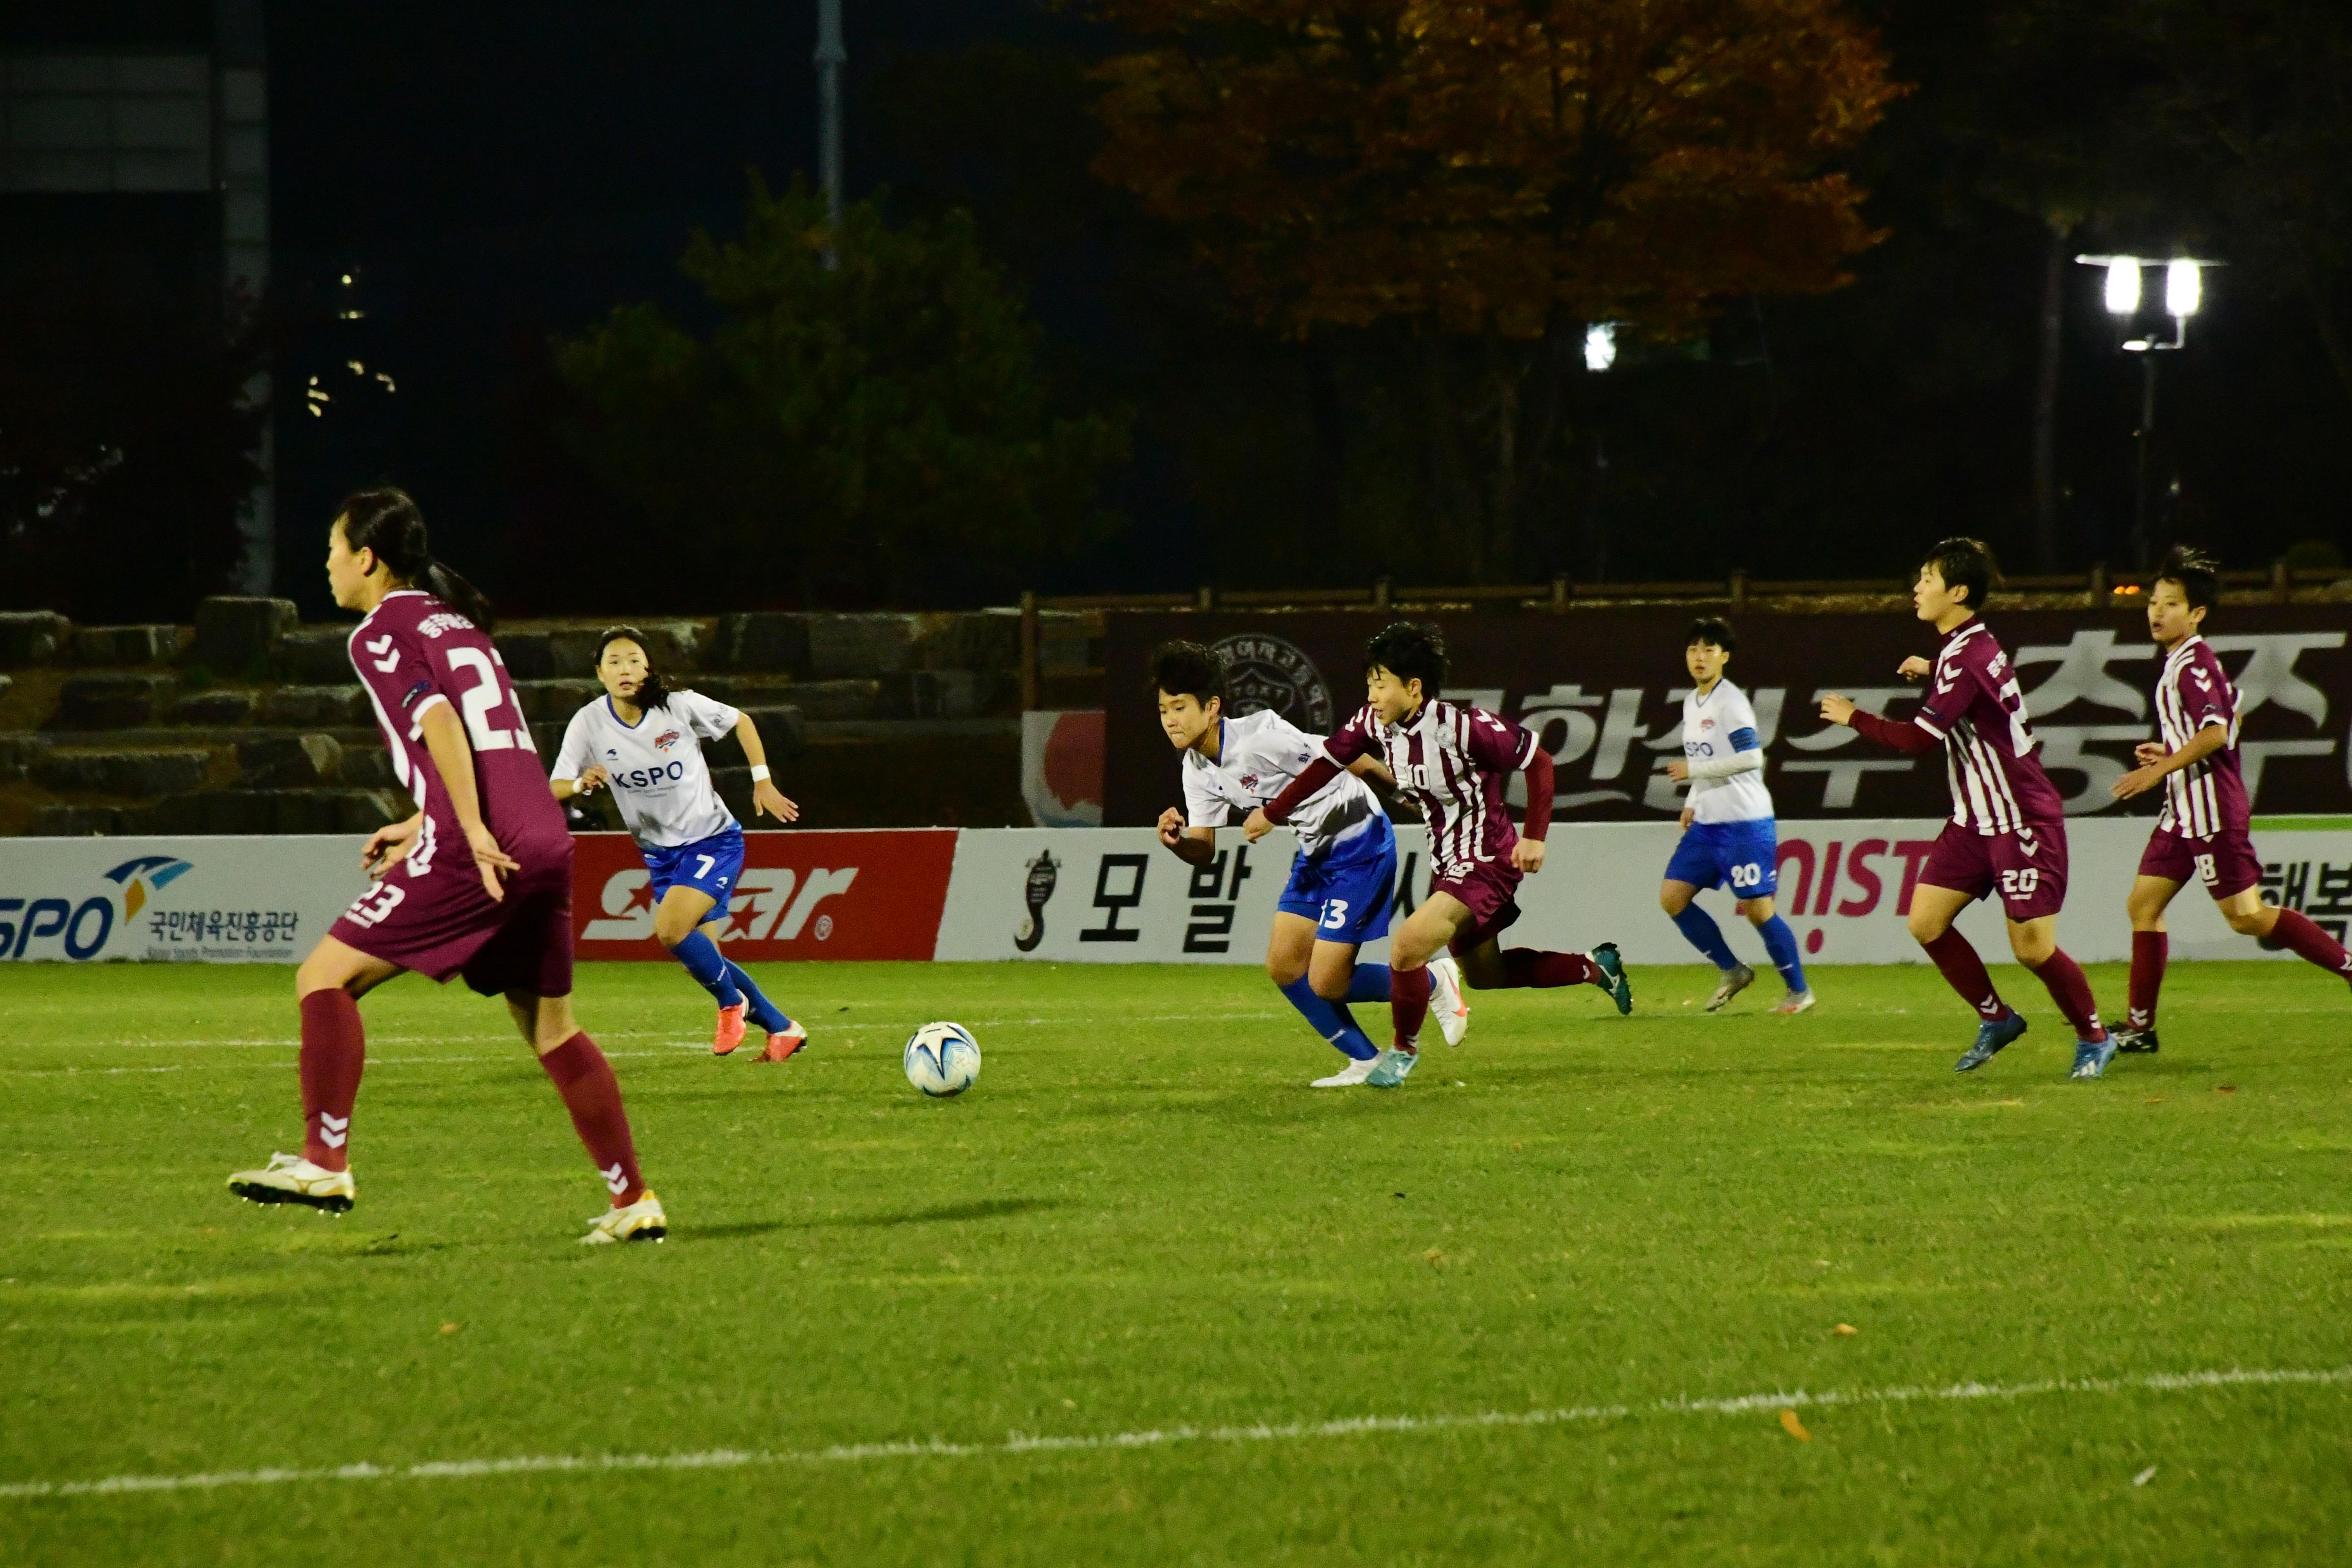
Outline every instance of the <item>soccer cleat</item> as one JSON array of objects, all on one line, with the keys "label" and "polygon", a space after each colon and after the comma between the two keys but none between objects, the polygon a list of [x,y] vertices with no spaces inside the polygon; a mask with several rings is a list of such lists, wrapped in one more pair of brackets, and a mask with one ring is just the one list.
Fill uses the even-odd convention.
[{"label": "soccer cleat", "polygon": [[2158,1054],[2159,1047],[2157,1031],[2152,1027],[2146,1029],[2116,1029],[2109,1032],[2116,1052],[2120,1054]]},{"label": "soccer cleat", "polygon": [[2116,1053],[2118,1047],[2111,1035],[2104,1032],[2098,1041],[2078,1040],[2078,1048],[2070,1078],[2078,1080],[2102,1078],[2105,1068]]},{"label": "soccer cleat", "polygon": [[226,1185],[234,1194],[257,1204],[295,1203],[341,1215],[351,1210],[355,1201],[355,1187],[350,1171],[331,1172],[301,1156],[275,1152],[266,1168],[233,1173]]},{"label": "soccer cleat", "polygon": [[1617,948],[1613,942],[1604,942],[1594,949],[1589,956],[1601,970],[1604,979],[1603,988],[1608,991],[1621,1015],[1630,1015],[1633,1008],[1633,991]]},{"label": "soccer cleat", "polygon": [[1958,1074],[1975,1070],[2027,1031],[2027,1024],[2022,1016],[2011,1011],[2004,1019],[1981,1021],[1975,1044],[1956,1061],[1954,1071]]},{"label": "soccer cleat", "polygon": [[1443,1038],[1450,1046],[1458,1046],[1466,1035],[1469,1015],[1458,964],[1450,954],[1440,953],[1430,961],[1427,966],[1432,984],[1431,1009],[1438,1022]]},{"label": "soccer cleat", "polygon": [[640,1241],[661,1242],[667,1236],[666,1215],[657,1196],[648,1188],[635,1203],[609,1210],[591,1220],[589,1231],[579,1239],[583,1245],[604,1245]]},{"label": "soccer cleat", "polygon": [[786,1060],[805,1045],[807,1037],[805,1029],[798,1023],[788,1018],[782,1030],[770,1032],[764,1050],[754,1060],[763,1062],[781,1062]]},{"label": "soccer cleat", "polygon": [[741,1044],[747,1032],[748,1001],[740,1001],[732,1007],[719,1007],[711,1053],[720,1058],[729,1055]]},{"label": "soccer cleat", "polygon": [[1704,1009],[1709,1013],[1719,1011],[1735,996],[1753,984],[1756,977],[1752,968],[1741,963],[1730,970],[1723,972],[1719,984]]},{"label": "soccer cleat", "polygon": [[1402,1051],[1387,1048],[1380,1051],[1364,1080],[1367,1086],[1380,1088],[1400,1087],[1417,1064],[1418,1057],[1417,1049],[1410,1047]]},{"label": "soccer cleat", "polygon": [[1370,1078],[1379,1058],[1351,1058],[1347,1066],[1335,1075],[1313,1080],[1311,1088],[1351,1087],[1365,1083]]},{"label": "soccer cleat", "polygon": [[1769,1010],[1772,1015],[1791,1016],[1811,1010],[1816,1004],[1815,994],[1810,989],[1801,992],[1792,992],[1786,994],[1782,1000]]}]

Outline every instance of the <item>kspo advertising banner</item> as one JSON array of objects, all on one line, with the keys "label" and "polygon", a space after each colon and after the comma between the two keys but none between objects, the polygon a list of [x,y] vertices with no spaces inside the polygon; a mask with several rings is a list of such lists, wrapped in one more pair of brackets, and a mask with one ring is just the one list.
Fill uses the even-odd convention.
[{"label": "kspo advertising banner", "polygon": [[[746,859],[719,937],[722,951],[739,962],[799,959],[930,959],[939,930],[959,835],[956,829],[763,831],[745,834]],[[651,879],[634,842],[624,833],[576,835],[574,923],[577,955],[586,960],[667,957],[656,941]]]},{"label": "kspo advertising banner", "polygon": [[[1149,829],[964,831],[935,955],[940,959],[1260,963],[1294,850],[1286,830],[1248,846],[1236,829],[1219,833],[1214,858],[1198,868],[1177,860]],[[1941,818],[1780,823],[1776,910],[1790,922],[1808,958],[1829,963],[1923,963],[1905,920]],[[1505,945],[1580,951],[1613,940],[1631,964],[1683,964],[1701,962],[1657,905],[1655,892],[1680,829],[1669,823],[1556,826],[1544,869],[1520,885],[1521,919],[1504,937]],[[2129,961],[2131,932],[2123,908],[2147,837],[2146,824],[2118,817],[2069,823],[2070,889],[2060,933],[2066,951],[2083,961]],[[2255,835],[2266,900],[2301,909],[2340,937],[2352,919],[2352,831],[2263,827]],[[2257,944],[2231,932],[2200,886],[2182,889],[2168,914],[2176,958],[2264,956]],[[1399,828],[1400,870],[1391,900],[1398,920],[1429,893],[1425,829]],[[1959,924],[1990,961],[2007,962],[2009,943],[1997,903],[1971,905]],[[1727,890],[1701,894],[1737,952],[1762,969],[1762,946],[1735,914]],[[1385,954],[1386,942],[1367,946],[1368,957]]]},{"label": "kspo advertising banner", "polygon": [[[1560,616],[1507,613],[1438,616],[1454,658],[1447,695],[1490,709],[1535,731],[1557,763],[1558,808],[1563,820],[1659,820],[1677,815],[1682,790],[1663,771],[1679,754],[1687,609],[1591,610]],[[1817,717],[1820,695],[1835,690],[1887,717],[1909,717],[1921,689],[1895,674],[1904,658],[1935,655],[1937,634],[1907,615],[1749,615],[1735,619],[1739,642],[1727,673],[1751,695],[1776,805],[1782,818],[1935,816],[1949,810],[1942,754],[1899,757]],[[1181,798],[1177,761],[1140,687],[1157,643],[1177,637],[1211,643],[1233,668],[1233,711],[1274,708],[1307,732],[1325,733],[1362,704],[1362,648],[1384,615],[1329,612],[1286,614],[1113,614],[1107,620],[1104,823],[1145,826]],[[2244,776],[2260,813],[2352,812],[2347,729],[2352,722],[2352,606],[2223,606],[2210,615],[2206,630],[2240,694]],[[2139,612],[2001,611],[1997,597],[1987,619],[2012,657],[2048,768],[2072,815],[2153,813],[2154,797],[2118,808],[2108,789],[2130,766],[2134,743],[2155,737],[2151,689],[2161,665]]]},{"label": "kspo advertising banner", "polygon": [[[1208,865],[1181,863],[1148,829],[929,830],[747,833],[747,863],[725,915],[724,951],[740,960],[925,959],[1258,964],[1295,850],[1286,830],[1250,846],[1236,829],[1221,832]],[[0,839],[0,958],[19,961],[154,960],[298,962],[367,885],[353,837]],[[1830,963],[1920,962],[1904,921],[1940,819],[1852,819],[1780,824],[1777,904],[1811,959]],[[1505,943],[1575,951],[1613,940],[1632,963],[1693,963],[1696,957],[1656,906],[1654,892],[1679,830],[1666,824],[1563,825],[1554,829],[1545,870],[1521,884],[1522,916]],[[2123,907],[2147,834],[2138,820],[2095,817],[2069,824],[2071,881],[2061,932],[2066,949],[2084,961],[2126,961],[2130,939]],[[582,958],[668,961],[654,938],[650,879],[625,835],[594,833],[576,839],[575,931]],[[2254,833],[2268,901],[2301,910],[2342,939],[2352,923],[2352,831],[2268,822]],[[2256,958],[2263,951],[2228,931],[2200,887],[2185,887],[2168,911],[2176,958]],[[1402,826],[1391,909],[1399,919],[1429,893],[1425,831]],[[1762,952],[1721,890],[1702,894],[1738,952],[1760,965]],[[1990,958],[2008,952],[1998,908],[1980,902],[1960,922]]]},{"label": "kspo advertising banner", "polygon": [[359,860],[362,837],[291,836],[261,837],[0,838],[0,959],[25,961],[176,960],[211,962],[295,962],[307,953],[348,904],[370,887]]}]

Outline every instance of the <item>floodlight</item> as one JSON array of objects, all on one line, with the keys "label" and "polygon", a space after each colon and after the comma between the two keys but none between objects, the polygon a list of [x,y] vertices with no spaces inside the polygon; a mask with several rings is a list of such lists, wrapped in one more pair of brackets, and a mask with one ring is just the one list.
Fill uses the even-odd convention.
[{"label": "floodlight", "polygon": [[2108,261],[2105,292],[2105,308],[2113,314],[2125,317],[2132,316],[2138,310],[2141,289],[2140,265],[2137,257],[2114,257]]},{"label": "floodlight", "polygon": [[2201,292],[2200,263],[2191,259],[2174,259],[2168,264],[2166,279],[2166,309],[2171,316],[2184,319],[2196,313],[2200,307]]},{"label": "floodlight", "polygon": [[1585,338],[1584,352],[1585,363],[1589,372],[1605,372],[1612,366],[1617,355],[1614,323],[1601,322],[1590,325]]}]

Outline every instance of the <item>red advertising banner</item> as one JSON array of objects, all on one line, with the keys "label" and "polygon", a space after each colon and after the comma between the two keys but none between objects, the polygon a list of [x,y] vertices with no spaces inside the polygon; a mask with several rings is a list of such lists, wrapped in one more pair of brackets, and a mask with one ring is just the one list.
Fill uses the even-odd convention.
[{"label": "red advertising banner", "polygon": [[[1581,609],[1564,616],[1497,612],[1423,616],[1443,625],[1454,658],[1446,694],[1527,725],[1556,760],[1560,820],[1674,820],[1682,796],[1664,767],[1679,755],[1686,608]],[[1906,656],[1933,657],[1937,635],[1906,614],[1758,614],[1735,617],[1739,644],[1727,673],[1750,694],[1778,814],[1782,819],[1937,817],[1950,810],[1942,755],[1897,756],[1817,717],[1820,694],[1835,690],[1887,717],[1908,718],[1920,689],[1895,674]],[[1230,663],[1234,712],[1272,707],[1308,732],[1326,733],[1362,704],[1361,650],[1387,616],[1354,612],[1118,614],[1106,620],[1105,824],[1146,825],[1180,798],[1179,769],[1149,696],[1138,690],[1158,641],[1181,637],[1215,645]],[[2204,631],[2238,689],[2245,783],[2258,814],[2352,813],[2346,742],[2352,713],[2352,605],[2222,605],[2211,612]],[[2044,763],[2072,815],[2153,816],[2158,794],[2118,807],[2108,789],[2131,765],[2133,745],[2156,734],[2150,690],[2161,665],[2140,612],[2004,610],[1997,595],[1986,617],[2017,668]]]},{"label": "red advertising banner", "polygon": [[[722,951],[736,960],[929,960],[933,957],[957,845],[957,829],[773,831],[745,833],[746,858],[721,935]],[[655,940],[650,877],[631,837],[619,832],[576,835],[574,910],[576,950],[582,959],[668,959]]]}]

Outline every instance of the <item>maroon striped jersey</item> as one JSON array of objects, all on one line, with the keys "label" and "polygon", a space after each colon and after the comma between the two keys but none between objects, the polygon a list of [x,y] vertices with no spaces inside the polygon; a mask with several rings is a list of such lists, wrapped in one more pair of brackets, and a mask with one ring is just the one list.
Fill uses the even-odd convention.
[{"label": "maroon striped jersey", "polygon": [[2158,826],[2189,837],[2204,838],[2250,826],[2251,807],[2242,775],[2238,748],[2239,724],[2236,694],[2217,655],[2201,637],[2192,634],[2168,653],[2155,692],[2161,738],[2168,750],[2176,752],[2189,744],[2207,725],[2221,725],[2227,737],[2222,749],[2193,765],[2168,775]]},{"label": "maroon striped jersey", "polygon": [[1981,619],[1971,618],[1948,635],[1937,658],[1914,723],[1946,745],[1948,780],[1954,802],[1953,822],[1987,836],[2015,831],[2021,825],[2062,823],[2063,800],[2040,764],[2027,708],[2008,656]]},{"label": "maroon striped jersey", "polygon": [[1424,815],[1438,880],[1459,880],[1477,866],[1498,862],[1506,865],[1518,837],[1504,805],[1507,775],[1524,767],[1537,748],[1536,735],[1482,710],[1431,699],[1412,716],[1398,725],[1384,725],[1368,704],[1326,739],[1323,752],[1342,768],[1358,757],[1377,751],[1401,787],[1413,794]]},{"label": "maroon striped jersey", "polygon": [[415,589],[391,592],[354,629],[347,646],[354,669],[370,698],[398,782],[425,816],[419,841],[410,856],[410,876],[423,875],[444,847],[469,858],[461,829],[423,738],[420,720],[436,704],[447,702],[460,719],[472,750],[477,791],[484,821],[502,848],[530,870],[569,850],[569,833],[499,655],[487,635],[437,597]]}]

